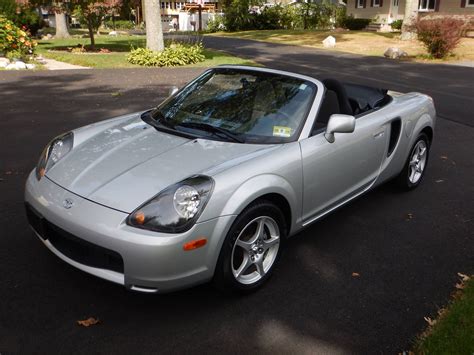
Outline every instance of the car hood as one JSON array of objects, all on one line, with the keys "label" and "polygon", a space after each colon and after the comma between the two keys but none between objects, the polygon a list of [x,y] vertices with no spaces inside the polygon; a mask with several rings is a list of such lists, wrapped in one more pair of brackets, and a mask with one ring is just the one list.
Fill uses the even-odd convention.
[{"label": "car hood", "polygon": [[118,210],[129,213],[167,187],[188,177],[197,174],[206,174],[211,175],[271,149],[272,145],[260,145],[242,144],[200,139],[189,139],[158,131],[144,122],[137,115],[131,118],[121,121],[83,141],[51,169],[47,174],[48,178],[69,191],[93,201]]}]

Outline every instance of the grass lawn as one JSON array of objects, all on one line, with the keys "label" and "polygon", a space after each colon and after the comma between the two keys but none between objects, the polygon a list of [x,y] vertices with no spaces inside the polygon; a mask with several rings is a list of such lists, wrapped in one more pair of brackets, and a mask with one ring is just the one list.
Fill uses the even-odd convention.
[{"label": "grass lawn", "polygon": [[463,354],[470,355],[474,354],[474,277],[466,282],[462,293],[460,293],[441,315],[434,325],[430,328],[425,336],[420,340],[415,349],[415,353],[426,354]]},{"label": "grass lawn", "polygon": [[[61,49],[69,47],[75,47],[79,45],[90,45],[89,38],[75,38],[63,39],[43,40],[38,42],[37,53],[45,57],[72,64],[89,67],[102,68],[117,68],[140,67],[129,63],[126,58],[131,48],[145,47],[145,36],[126,36],[110,37],[105,35],[96,37],[96,49],[104,48],[112,52],[108,53],[71,53]],[[230,55],[222,52],[205,49],[204,54],[206,58],[205,61],[187,66],[190,67],[209,67],[224,64],[255,65],[255,62]]]},{"label": "grass lawn", "polygon": [[[334,50],[364,55],[379,56],[383,56],[383,54],[388,47],[397,47],[407,52],[409,56],[418,60],[425,60],[427,53],[420,42],[416,40],[410,41],[400,41],[398,33],[386,33],[376,32],[354,31],[337,32],[331,31],[303,30],[267,30],[263,31],[246,31],[229,33],[223,32],[216,33],[211,35],[242,38],[268,42],[306,46],[318,48],[323,48],[322,41],[329,35],[336,37],[336,47],[330,50]],[[454,56],[449,57],[448,60],[474,60],[474,38],[463,38],[459,46],[455,51]],[[441,60],[431,60],[438,63]]]}]

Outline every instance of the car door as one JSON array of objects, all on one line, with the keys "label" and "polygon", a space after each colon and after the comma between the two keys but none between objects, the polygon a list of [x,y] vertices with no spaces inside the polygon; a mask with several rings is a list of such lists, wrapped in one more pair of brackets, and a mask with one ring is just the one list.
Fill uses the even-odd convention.
[{"label": "car door", "polygon": [[329,143],[324,136],[324,130],[310,137],[300,141],[303,172],[303,225],[307,224],[318,218],[344,202],[358,195],[372,186],[378,175],[386,151],[388,132],[387,119],[376,112],[357,118],[354,133],[335,133],[335,143]]}]

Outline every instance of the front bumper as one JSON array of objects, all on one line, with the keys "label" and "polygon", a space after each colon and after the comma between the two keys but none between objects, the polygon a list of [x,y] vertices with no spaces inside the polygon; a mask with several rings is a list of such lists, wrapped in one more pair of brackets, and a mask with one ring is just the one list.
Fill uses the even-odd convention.
[{"label": "front bumper", "polygon": [[[212,278],[223,240],[236,216],[224,216],[195,224],[189,231],[179,234],[171,234],[152,232],[131,227],[124,223],[129,214],[103,206],[71,193],[45,177],[38,182],[33,171],[27,181],[25,191],[25,201],[31,225],[44,244],[55,254],[63,260],[75,267],[98,277],[123,285],[128,289],[146,292],[167,292],[205,282]],[[190,251],[183,251],[183,244],[198,238],[207,238],[207,243],[204,247]],[[65,200],[73,205],[69,208],[65,208]]]}]

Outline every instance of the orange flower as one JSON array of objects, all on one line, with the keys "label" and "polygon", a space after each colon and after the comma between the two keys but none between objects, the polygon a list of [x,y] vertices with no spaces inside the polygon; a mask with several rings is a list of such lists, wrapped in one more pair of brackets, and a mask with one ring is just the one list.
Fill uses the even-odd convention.
[{"label": "orange flower", "polygon": [[16,44],[12,44],[12,48],[17,48],[18,46]]},{"label": "orange flower", "polygon": [[26,42],[25,41],[25,38],[24,37],[20,37],[19,41],[22,43]]},{"label": "orange flower", "polygon": [[30,46],[32,44],[28,41],[26,41],[23,43],[27,46]]}]

